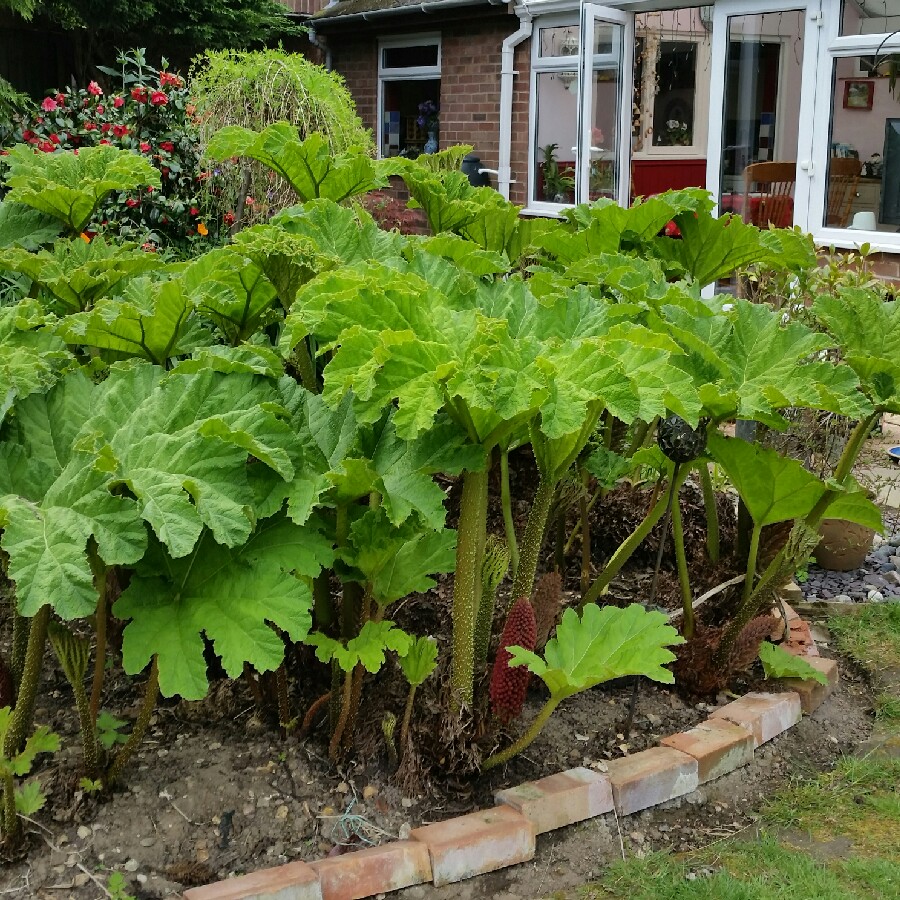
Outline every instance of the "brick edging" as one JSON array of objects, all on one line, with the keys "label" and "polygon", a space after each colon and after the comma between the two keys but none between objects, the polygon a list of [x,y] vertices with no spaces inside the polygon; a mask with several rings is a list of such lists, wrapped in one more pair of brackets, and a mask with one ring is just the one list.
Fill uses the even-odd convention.
[{"label": "brick edging", "polygon": [[496,792],[496,806],[412,830],[409,838],[310,863],[299,861],[184,891],[182,900],[357,900],[419,884],[444,885],[533,859],[536,835],[608,813],[626,815],[670,801],[751,762],[758,747],[797,724],[803,713],[811,714],[838,686],[838,663],[819,656],[808,626],[787,604],[782,604],[785,612],[785,648],[808,662],[828,677],[827,685],[798,679],[781,679],[779,693],[750,693],[714,711],[707,720],[686,731],[663,738],[657,746],[607,763],[605,774],[580,767]]}]

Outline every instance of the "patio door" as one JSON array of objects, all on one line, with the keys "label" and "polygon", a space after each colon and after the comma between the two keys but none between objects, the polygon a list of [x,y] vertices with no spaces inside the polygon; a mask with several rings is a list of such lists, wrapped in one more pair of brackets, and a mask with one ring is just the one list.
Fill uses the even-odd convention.
[{"label": "patio door", "polygon": [[629,185],[633,75],[634,18],[632,14],[585,2],[581,7],[579,63],[579,80],[576,159],[577,165],[576,202],[588,202],[606,197],[624,205],[629,204]]},{"label": "patio door", "polygon": [[[718,202],[720,212],[734,212],[756,225],[807,226],[811,181],[818,176],[812,161],[813,112],[820,25],[822,20],[820,0],[720,0],[714,6],[707,183]],[[763,178],[775,179],[771,194]],[[758,166],[762,163],[778,163],[778,166]]]}]

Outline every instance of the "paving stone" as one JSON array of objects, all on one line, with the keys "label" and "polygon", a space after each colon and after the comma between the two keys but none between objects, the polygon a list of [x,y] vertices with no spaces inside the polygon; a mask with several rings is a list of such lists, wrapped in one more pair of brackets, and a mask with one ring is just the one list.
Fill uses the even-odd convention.
[{"label": "paving stone", "polygon": [[713,719],[722,718],[745,728],[753,733],[756,748],[796,724],[801,718],[800,696],[793,692],[784,692],[779,694],[759,693],[749,693],[743,697],[715,711],[709,718]]},{"label": "paving stone", "polygon": [[398,841],[313,862],[309,865],[318,875],[321,885],[323,900],[355,900],[432,881],[430,858],[427,845],[416,841]]},{"label": "paving stone", "polygon": [[698,761],[698,777],[701,784],[726,774],[752,761],[754,749],[754,736],[748,729],[724,719],[710,719],[687,731],[672,735],[662,740],[660,744],[682,751]]},{"label": "paving stone", "polygon": [[613,809],[612,791],[608,777],[583,767],[579,767],[497,792],[495,796],[495,803],[509,805],[524,815],[532,822],[537,835],[609,812]]},{"label": "paving stone", "polygon": [[[802,602],[804,599],[804,594],[802,589],[795,581],[791,581],[782,586],[778,593],[785,605],[789,603]],[[789,620],[792,617],[788,616]]]},{"label": "paving stone", "polygon": [[805,658],[807,662],[816,669],[826,675],[828,679],[827,685],[812,679],[788,678],[780,679],[778,683],[787,690],[794,691],[799,695],[802,711],[807,714],[813,713],[836,688],[839,682],[839,674],[838,665],[834,660],[812,656]]},{"label": "paving stone", "polygon": [[183,895],[183,900],[323,900],[319,879],[312,867],[304,862],[298,861],[282,866],[262,870],[246,875],[187,890]]},{"label": "paving stone", "polygon": [[669,747],[654,747],[644,751],[611,761],[607,765],[616,809],[620,815],[626,815],[673,799],[695,790],[699,784],[697,760],[685,753]]},{"label": "paving stone", "polygon": [[434,885],[441,886],[532,859],[535,851],[535,834],[532,822],[509,806],[500,806],[411,830],[410,838],[426,845],[430,853]]}]

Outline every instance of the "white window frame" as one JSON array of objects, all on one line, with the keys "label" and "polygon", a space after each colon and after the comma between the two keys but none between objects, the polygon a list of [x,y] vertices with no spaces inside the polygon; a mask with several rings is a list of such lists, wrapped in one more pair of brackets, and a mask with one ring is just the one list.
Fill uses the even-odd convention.
[{"label": "white window frame", "polygon": [[875,231],[858,231],[823,225],[827,200],[827,176],[830,154],[834,71],[838,58],[873,55],[876,51],[881,55],[900,52],[900,34],[885,34],[840,36],[841,18],[840,4],[834,0],[833,5],[834,15],[826,17],[823,27],[824,32],[817,76],[818,84],[829,86],[819,92],[815,125],[813,167],[818,189],[813,191],[809,211],[809,228],[817,244],[847,249],[857,249],[863,244],[868,243],[872,250],[893,253],[900,251],[900,234]]},{"label": "white window frame", "polygon": [[[378,41],[378,73],[376,99],[376,141],[378,158],[382,158],[383,136],[383,111],[384,83],[393,81],[440,80],[442,64],[442,42],[440,33],[431,32],[411,35],[383,38]],[[437,49],[437,64],[431,66],[387,67],[383,66],[384,50],[388,49],[435,45]]]},{"label": "white window frame", "polygon": [[690,145],[666,146],[654,145],[652,132],[653,108],[644,97],[646,87],[654,82],[651,71],[645,71],[643,75],[642,92],[642,105],[647,104],[641,111],[641,131],[643,135],[650,131],[649,139],[643,138],[640,150],[633,150],[632,158],[636,160],[669,159],[695,159],[704,157],[707,146],[710,109],[709,104],[711,61],[711,42],[709,33],[688,32],[662,35],[652,29],[636,30],[636,37],[644,39],[646,48],[651,42],[657,45],[662,42],[694,43],[697,48],[695,60],[697,67],[694,92],[694,123],[693,140]]}]

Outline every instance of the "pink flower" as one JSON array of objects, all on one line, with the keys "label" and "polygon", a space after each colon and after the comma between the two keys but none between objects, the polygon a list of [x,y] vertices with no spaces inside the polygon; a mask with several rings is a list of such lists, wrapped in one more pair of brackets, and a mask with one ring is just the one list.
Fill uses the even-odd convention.
[{"label": "pink flower", "polygon": [[58,105],[57,101],[52,98],[48,96],[42,101],[41,108],[46,112],[52,112],[56,110]]},{"label": "pink flower", "polygon": [[102,115],[105,111],[103,106],[98,104],[97,109],[97,113]]},{"label": "pink flower", "polygon": [[150,101],[151,105],[158,106],[166,105],[168,102],[168,96],[162,91],[153,91],[150,95]]},{"label": "pink flower", "polygon": [[103,96],[103,91],[96,81],[91,81],[87,88],[88,93],[94,96]]},{"label": "pink flower", "polygon": [[125,102],[124,98],[120,96],[116,96],[113,101],[114,108],[121,108]]}]

